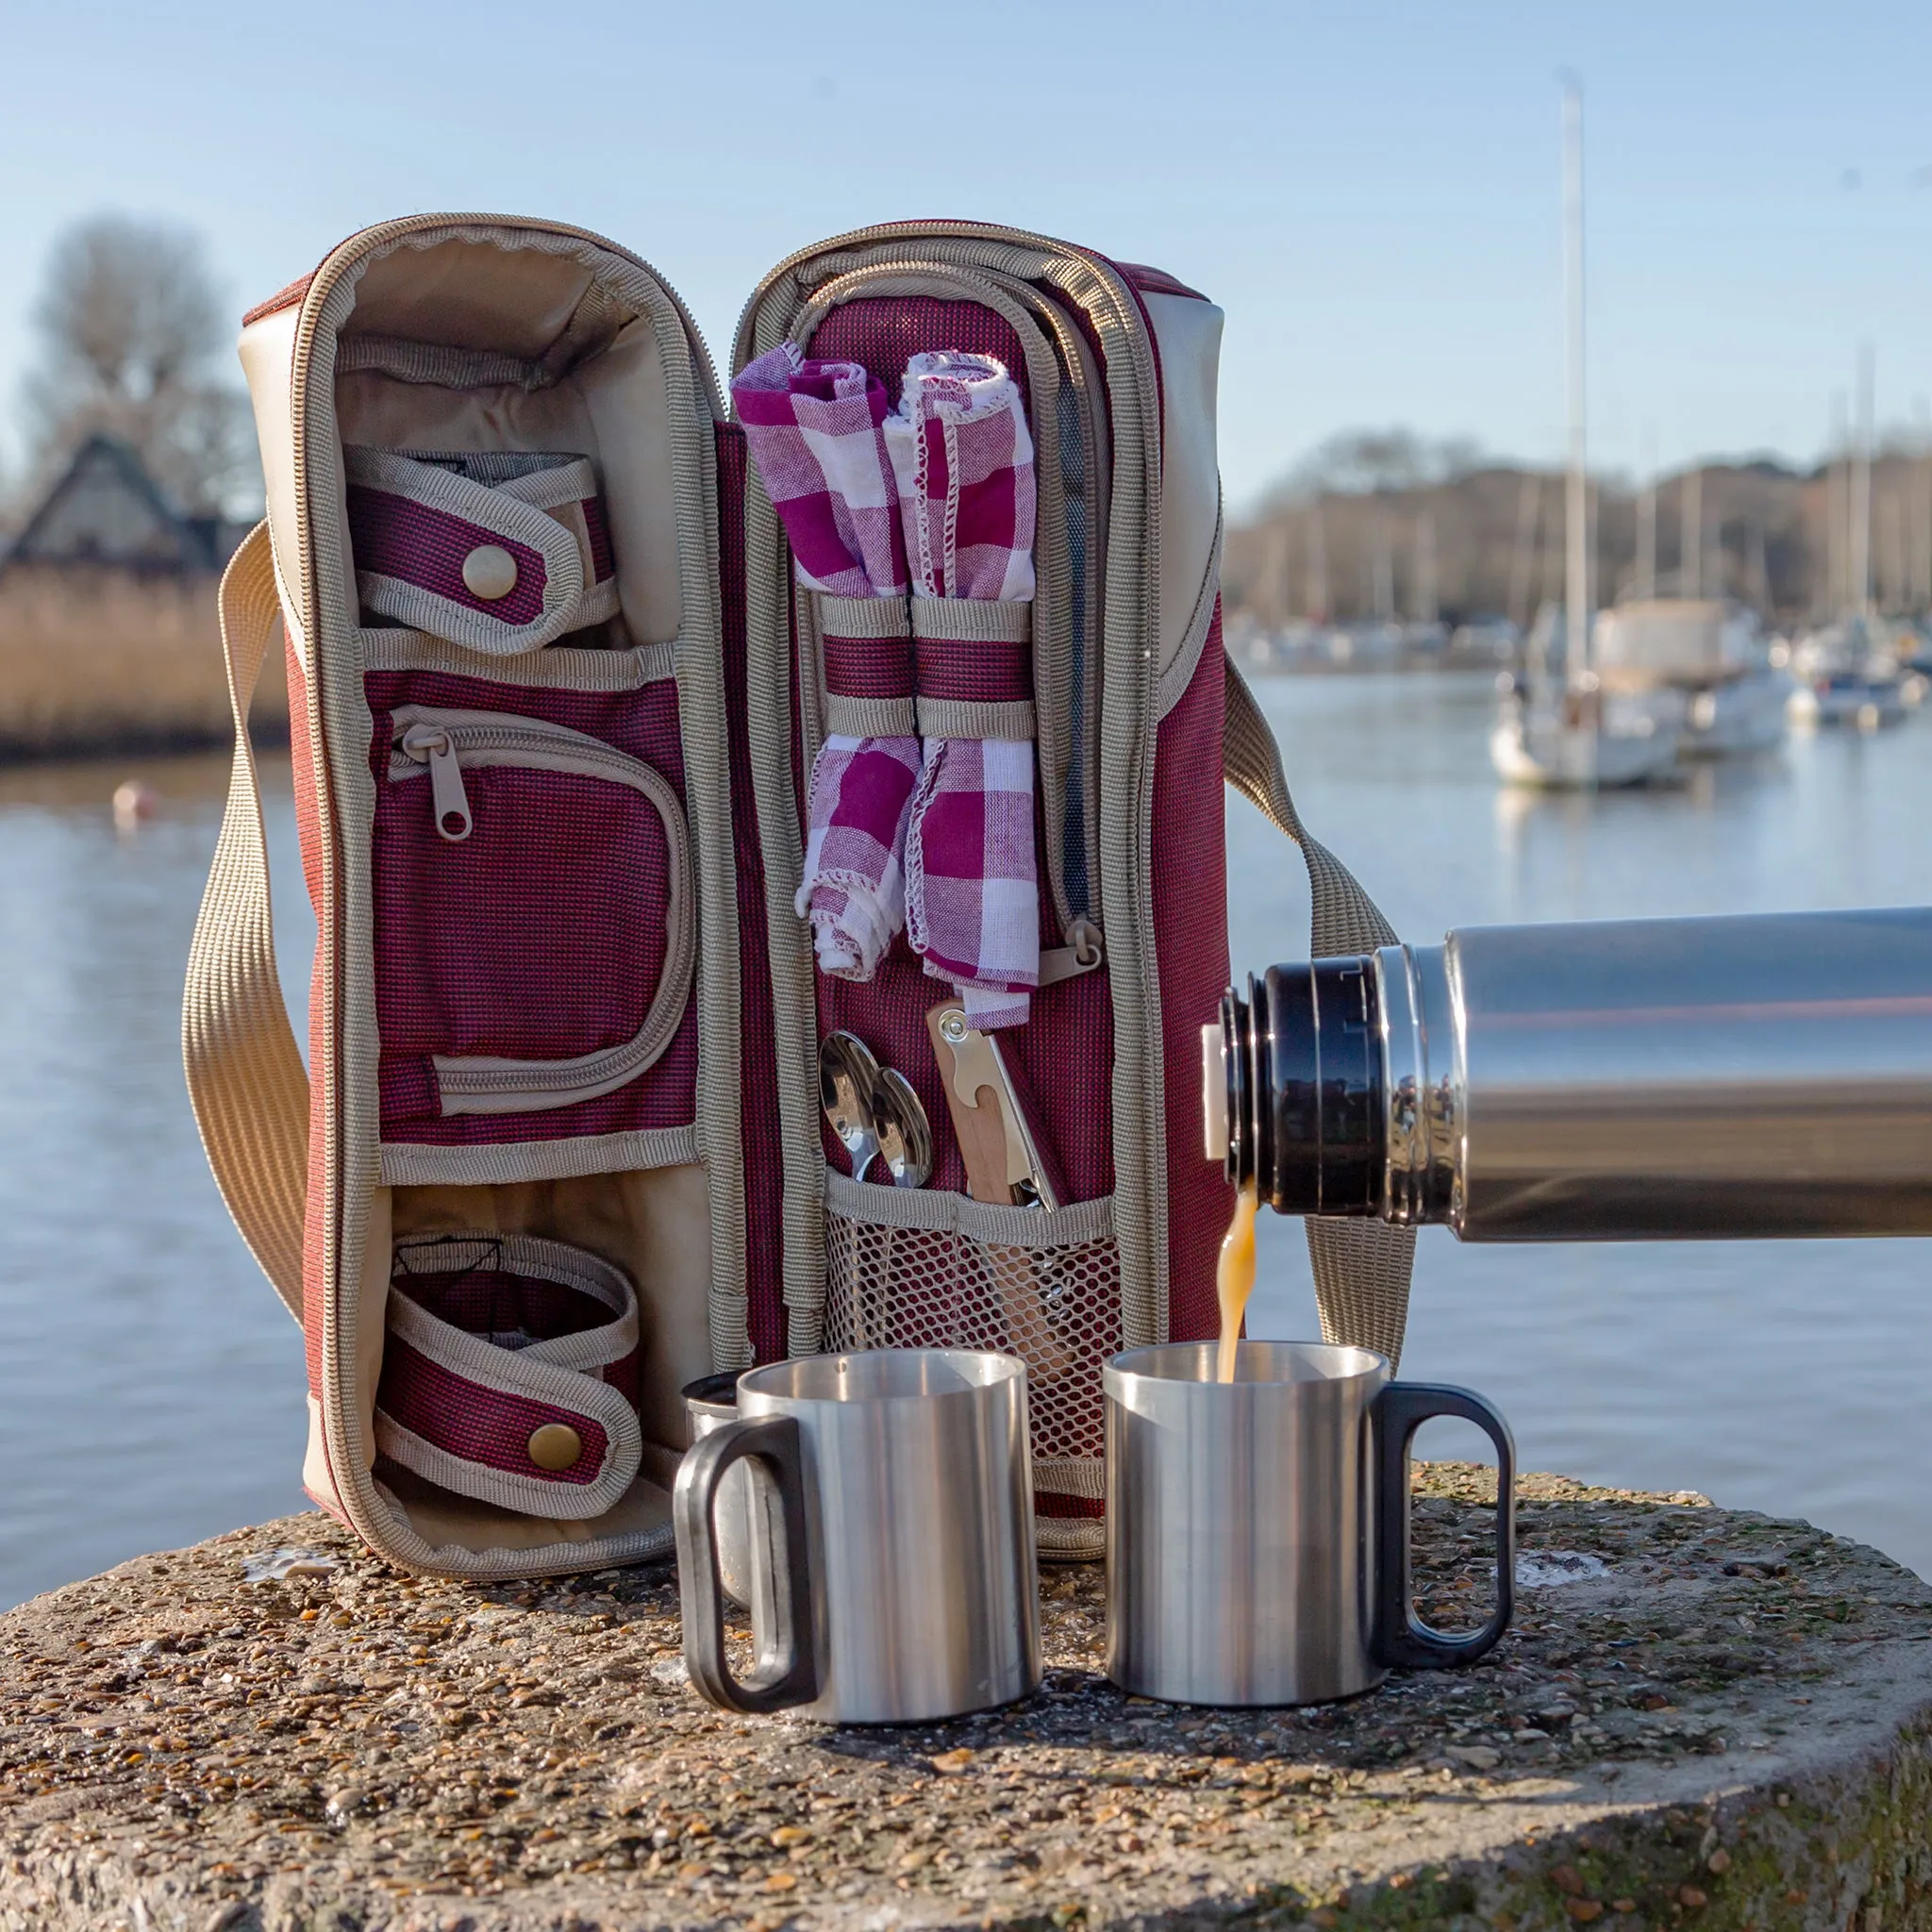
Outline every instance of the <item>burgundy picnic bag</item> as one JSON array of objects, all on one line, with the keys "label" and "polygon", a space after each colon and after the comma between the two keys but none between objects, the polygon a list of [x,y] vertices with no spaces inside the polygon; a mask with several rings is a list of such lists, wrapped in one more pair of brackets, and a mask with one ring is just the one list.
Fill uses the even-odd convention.
[{"label": "burgundy picnic bag", "polygon": [[[1028,1359],[1039,1547],[1048,1557],[1101,1553],[1103,1362],[1124,1347],[1215,1332],[1214,1262],[1232,1196],[1202,1152],[1200,1037],[1227,981],[1223,773],[1302,843],[1314,885],[1318,952],[1392,938],[1348,874],[1300,832],[1267,727],[1221,647],[1215,396],[1221,311],[1172,277],[998,225],[932,221],[865,228],[794,255],[752,294],[734,342],[735,416],[679,299],[639,257],[573,226],[496,216],[414,216],[364,230],[246,319],[240,345],[262,448],[269,512],[229,566],[221,605],[238,729],[234,783],[191,959],[183,1035],[191,1092],[213,1170],[240,1229],[307,1337],[309,1494],[400,1565],[474,1578],[577,1570],[665,1555],[687,1382],[790,1355],[889,1345],[1008,1349]],[[280,998],[247,700],[277,617],[286,639],[302,864],[319,924],[306,1071]],[[900,481],[909,594],[856,595],[814,547],[832,532],[854,557],[889,529],[858,486],[802,506],[784,461],[843,462],[811,425],[856,396],[915,455]],[[1324,1324],[1335,1337],[1399,1348],[1409,1238],[1373,1224],[1309,1224]],[[916,1161],[856,1163],[822,1104],[821,1046],[837,1035],[901,1080],[928,1138]],[[981,460],[973,404],[961,371],[1005,399],[1004,457]],[[877,826],[839,817],[859,787],[883,778],[891,802]]]}]

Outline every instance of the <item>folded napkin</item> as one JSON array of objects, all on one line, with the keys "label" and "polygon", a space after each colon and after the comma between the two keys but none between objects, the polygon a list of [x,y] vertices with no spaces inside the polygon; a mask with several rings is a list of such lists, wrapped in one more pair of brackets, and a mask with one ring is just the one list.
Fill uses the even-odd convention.
[{"label": "folded napkin", "polygon": [[[798,582],[806,588],[845,597],[899,599],[906,594],[907,572],[892,474],[881,428],[891,409],[884,387],[856,363],[807,359],[789,341],[745,367],[731,387],[750,455],[791,542]],[[796,909],[811,924],[820,970],[841,977],[867,981],[907,918],[903,854],[921,751],[914,737],[858,738],[828,735],[814,759],[808,797],[808,842]],[[901,641],[881,641],[880,651],[904,651]]]},{"label": "folded napkin", "polygon": [[[927,738],[906,836],[907,929],[929,974],[957,985],[969,1018],[983,1030],[1025,1024],[1039,975],[1038,864],[1035,842],[1033,746],[1010,741]],[[899,497],[913,598],[1026,602],[1034,597],[1033,548],[1037,500],[1032,444],[1018,385],[996,358],[960,351],[914,355],[905,372],[899,408],[882,426]]]}]

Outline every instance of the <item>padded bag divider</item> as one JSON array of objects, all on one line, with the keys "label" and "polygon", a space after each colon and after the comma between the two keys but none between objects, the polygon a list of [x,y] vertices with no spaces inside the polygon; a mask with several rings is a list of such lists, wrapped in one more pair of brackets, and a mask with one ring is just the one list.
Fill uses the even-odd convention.
[{"label": "padded bag divider", "polygon": [[[320,920],[308,1170],[301,1191],[303,1291],[311,1385],[310,1491],[391,1559],[446,1574],[490,1577],[636,1559],[669,1547],[667,1479],[683,1441],[675,1378],[747,1360],[735,884],[717,557],[715,440],[722,409],[706,356],[675,297],[635,258],[583,231],[512,220],[424,217],[364,232],[249,323],[242,345],[262,439],[277,588],[302,700],[298,784],[313,786],[312,879]],[[612,1410],[589,1498],[481,1497],[377,1454],[375,1409],[387,1355],[390,1230],[417,1232],[427,1225],[499,1229],[585,1248],[637,1284],[640,1400],[606,1387],[631,1417],[634,1454],[608,1454],[627,1433]],[[526,566],[493,498],[520,499],[557,534],[532,526],[547,590],[614,565],[622,630],[580,584],[518,636],[474,632],[432,605],[412,607],[402,628],[366,627],[343,441],[407,462],[475,452],[478,496],[472,528]],[[464,837],[443,841],[447,803],[417,817],[400,870],[377,853],[378,801],[433,800],[437,774],[399,769],[408,732],[455,718]],[[389,935],[422,960],[432,913],[444,943],[437,974],[397,973],[443,1008],[413,1041],[400,1011],[379,1012],[376,941],[387,866]],[[611,1058],[607,1082],[561,1106],[464,1112],[462,1102],[503,1101],[531,1070],[499,1063]],[[546,871],[569,914],[560,932],[536,930]],[[377,1061],[392,1040],[417,1066],[413,1097]],[[415,1105],[407,1141],[382,1133],[383,1099]],[[537,502],[584,483],[560,455],[589,464],[598,496]],[[449,859],[475,857],[484,890],[469,892]],[[491,815],[511,831],[493,857],[484,849]],[[569,731],[599,741],[558,755]],[[380,454],[357,487],[384,482]]]}]

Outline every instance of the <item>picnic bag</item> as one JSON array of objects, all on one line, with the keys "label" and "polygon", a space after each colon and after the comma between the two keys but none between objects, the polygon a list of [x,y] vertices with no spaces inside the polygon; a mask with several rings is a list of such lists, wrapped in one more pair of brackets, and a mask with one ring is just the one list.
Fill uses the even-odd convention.
[{"label": "picnic bag", "polygon": [[[189,966],[183,1054],[210,1165],[243,1237],[306,1334],[309,1494],[390,1560],[428,1573],[487,1578],[588,1569],[670,1552],[669,1490],[688,1438],[682,1386],[787,1355],[888,1346],[1000,1348],[1028,1359],[1038,1543],[1047,1557],[1100,1554],[1103,1363],[1121,1348],[1215,1331],[1214,1262],[1232,1196],[1202,1154],[1200,1036],[1228,978],[1222,773],[1303,845],[1314,890],[1316,952],[1354,951],[1393,938],[1358,886],[1298,824],[1271,736],[1221,644],[1215,397],[1221,311],[1171,276],[990,223],[896,223],[837,237],[781,262],[750,297],[734,344],[735,416],[679,298],[638,256],[580,228],[521,218],[422,215],[370,227],[245,319],[240,344],[261,446],[268,510],[225,574],[221,608],[237,732],[233,784]],[[248,698],[278,617],[289,667],[296,825],[319,929],[305,1069],[277,981]],[[842,1032],[904,1078],[930,1129],[922,1186],[854,1161],[821,1108],[820,1041]],[[1400,1349],[1411,1237],[1371,1224],[1309,1223],[1319,1300],[1330,1336]],[[989,1193],[972,1092],[949,1091],[941,1026],[983,1058],[991,1040],[1041,1183]],[[901,525],[868,480],[801,497],[784,464],[872,448],[898,448]],[[882,584],[824,575],[832,537],[874,558]],[[892,803],[870,830],[841,809],[878,780]]]}]

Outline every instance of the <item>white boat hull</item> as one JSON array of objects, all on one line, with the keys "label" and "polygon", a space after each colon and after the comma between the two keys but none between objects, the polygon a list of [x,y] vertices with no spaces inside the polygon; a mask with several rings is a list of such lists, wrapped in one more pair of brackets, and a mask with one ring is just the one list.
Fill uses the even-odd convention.
[{"label": "white boat hull", "polygon": [[1550,705],[1507,701],[1491,741],[1491,759],[1500,777],[1511,784],[1567,790],[1616,789],[1656,782],[1669,776],[1677,760],[1685,705],[1681,692],[1642,698],[1616,697],[1580,708],[1561,700]]},{"label": "white boat hull", "polygon": [[1787,702],[1792,691],[1790,679],[1775,672],[1764,671],[1694,691],[1690,698],[1680,750],[1684,756],[1701,758],[1747,756],[1770,752],[1781,744],[1787,732]]},{"label": "white boat hull", "polygon": [[1822,688],[1815,684],[1801,684],[1788,701],[1788,715],[1791,723],[1806,728],[1837,727],[1875,730],[1902,722],[1907,713],[1904,694],[1895,682],[1840,682],[1835,680]]},{"label": "white boat hull", "polygon": [[1675,724],[1653,724],[1649,731],[1617,730],[1607,723],[1568,723],[1554,713],[1532,711],[1499,720],[1490,739],[1490,755],[1504,784],[1539,784],[1549,791],[1593,792],[1655,782],[1670,775],[1676,762],[1679,733]]}]

